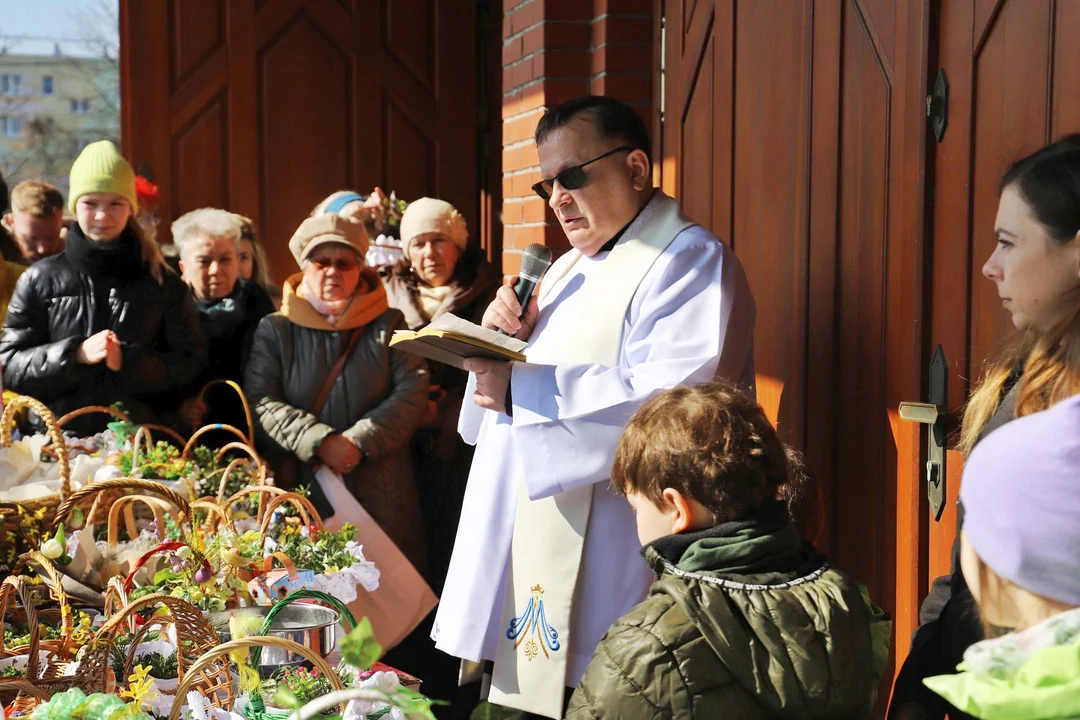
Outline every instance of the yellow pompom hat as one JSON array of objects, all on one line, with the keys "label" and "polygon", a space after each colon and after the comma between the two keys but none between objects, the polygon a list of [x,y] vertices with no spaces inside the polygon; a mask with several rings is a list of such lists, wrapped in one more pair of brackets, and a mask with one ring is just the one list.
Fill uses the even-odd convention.
[{"label": "yellow pompom hat", "polygon": [[78,199],[84,195],[95,193],[114,193],[122,196],[130,202],[133,213],[137,211],[138,206],[135,181],[135,173],[132,167],[108,139],[88,144],[71,166],[68,207],[74,215]]}]

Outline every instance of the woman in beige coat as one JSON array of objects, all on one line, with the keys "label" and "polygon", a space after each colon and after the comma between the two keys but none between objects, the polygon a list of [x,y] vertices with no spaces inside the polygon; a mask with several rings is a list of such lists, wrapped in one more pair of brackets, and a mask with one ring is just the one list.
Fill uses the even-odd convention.
[{"label": "woman in beige coat", "polygon": [[420,507],[409,455],[409,441],[420,424],[427,403],[428,373],[425,362],[420,358],[387,347],[394,330],[405,328],[401,312],[389,308],[384,290],[377,276],[362,265],[368,242],[361,224],[333,214],[306,219],[288,244],[303,272],[289,278],[284,285],[281,311],[263,319],[254,336],[250,359],[245,369],[245,390],[252,404],[261,450],[278,473],[279,485],[309,484],[316,507],[327,516],[333,514],[313,477],[316,466],[325,465],[342,475],[348,488],[419,570],[427,569]]}]

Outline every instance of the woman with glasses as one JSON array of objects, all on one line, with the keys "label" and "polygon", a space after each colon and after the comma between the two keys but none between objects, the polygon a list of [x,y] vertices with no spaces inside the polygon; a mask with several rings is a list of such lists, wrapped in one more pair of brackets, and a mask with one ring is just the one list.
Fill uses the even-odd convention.
[{"label": "woman with glasses", "polygon": [[359,223],[334,213],[306,219],[289,242],[289,248],[302,270],[284,283],[281,311],[264,318],[257,328],[245,372],[245,390],[252,405],[260,449],[275,470],[279,486],[309,485],[315,506],[325,518],[335,514],[314,478],[315,467],[322,465],[341,475],[352,493],[421,573],[427,566],[419,501],[407,445],[420,424],[427,402],[428,379],[426,363],[419,357],[388,348],[393,331],[405,328],[401,312],[390,309],[380,279],[362,264],[370,241]]}]

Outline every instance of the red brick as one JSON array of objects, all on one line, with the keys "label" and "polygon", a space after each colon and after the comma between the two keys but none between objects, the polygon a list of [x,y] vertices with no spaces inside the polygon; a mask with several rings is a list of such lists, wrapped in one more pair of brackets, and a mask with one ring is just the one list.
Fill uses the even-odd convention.
[{"label": "red brick", "polygon": [[592,71],[594,75],[604,72],[614,73],[633,72],[650,72],[652,60],[652,45],[640,45],[636,46],[607,44],[594,50],[592,54]]},{"label": "red brick", "polygon": [[592,78],[591,90],[594,94],[611,96],[628,103],[648,103],[651,99],[651,74],[618,75],[607,74]]},{"label": "red brick", "polygon": [[[502,273],[506,276],[516,275],[520,270],[521,257],[523,253],[517,250],[507,250],[502,253]],[[504,248],[506,246],[504,241]]]},{"label": "red brick", "polygon": [[504,15],[508,15],[512,10],[520,4],[522,0],[503,0],[502,6]]},{"label": "red brick", "polygon": [[513,67],[503,67],[503,76],[502,85],[504,93],[512,90],[516,87],[514,84],[514,71]]},{"label": "red brick", "polygon": [[589,94],[589,82],[586,80],[546,79],[543,84],[544,90],[544,102],[546,106],[550,107],[575,98]]},{"label": "red brick", "polygon": [[591,20],[593,16],[593,10],[591,4],[588,0],[533,0],[542,3],[544,18],[548,20]]},{"label": "red brick", "polygon": [[532,58],[534,76],[539,77],[572,78],[588,78],[591,73],[591,58],[589,52],[567,51],[545,51]]},{"label": "red brick", "polygon": [[513,87],[517,88],[529,82],[537,77],[533,60],[525,59],[513,66],[511,79],[512,77]]},{"label": "red brick", "polygon": [[641,18],[618,16],[609,16],[592,22],[592,43],[595,48],[610,42],[618,42],[624,44],[652,44],[654,30],[652,17]]},{"label": "red brick", "polygon": [[523,202],[512,202],[504,200],[502,208],[502,222],[507,226],[523,223]]},{"label": "red brick", "polygon": [[543,8],[540,0],[531,0],[515,10],[512,17],[512,31],[515,35],[541,22],[545,19]]},{"label": "red brick", "polygon": [[502,171],[505,173],[513,172],[522,169],[522,157],[521,148],[504,148],[502,152]]},{"label": "red brick", "polygon": [[512,193],[509,197],[528,197],[533,194],[531,187],[542,179],[539,170],[535,171],[525,172],[513,176]]},{"label": "red brick", "polygon": [[520,112],[524,112],[535,109],[544,107],[545,103],[545,89],[551,81],[541,81],[527,86],[521,90]]},{"label": "red brick", "polygon": [[513,32],[512,13],[508,12],[503,16],[503,25],[502,36],[504,39],[511,36]]},{"label": "red brick", "polygon": [[504,67],[516,61],[521,59],[523,53],[522,48],[522,41],[520,37],[504,42],[502,52],[502,61]]},{"label": "red brick", "polygon": [[520,210],[522,221],[528,223],[549,222],[555,219],[553,213],[549,213],[549,209],[547,203],[534,195],[533,197],[517,204],[520,206]]},{"label": "red brick", "polygon": [[545,231],[548,229],[544,226],[537,226],[505,225],[504,230],[503,243],[505,248],[511,248],[521,250],[533,243],[545,244]]},{"label": "red brick", "polygon": [[546,23],[532,28],[525,33],[522,37],[523,45],[523,55],[527,56],[540,51],[544,46],[544,36]]},{"label": "red brick", "polygon": [[503,119],[519,114],[525,110],[523,103],[523,93],[520,89],[512,92],[505,93],[502,98],[502,115]]},{"label": "red brick", "polygon": [[523,168],[540,166],[539,159],[535,143],[531,143],[520,148],[521,158],[521,163]]},{"label": "red brick", "polygon": [[591,49],[591,24],[587,22],[548,22],[544,24],[545,38],[545,48],[550,49],[570,49],[587,50]]},{"label": "red brick", "polygon": [[512,192],[513,184],[513,180],[512,176],[503,175],[502,180],[502,194],[504,198],[511,196]]},{"label": "red brick", "polygon": [[542,115],[542,111],[538,110],[515,118],[504,123],[503,132],[503,139],[504,143],[509,144],[532,138],[534,134],[537,123]]},{"label": "red brick", "polygon": [[654,4],[655,0],[593,0],[593,8],[594,17],[600,17],[606,14],[611,13],[643,15],[650,15],[655,9]]}]

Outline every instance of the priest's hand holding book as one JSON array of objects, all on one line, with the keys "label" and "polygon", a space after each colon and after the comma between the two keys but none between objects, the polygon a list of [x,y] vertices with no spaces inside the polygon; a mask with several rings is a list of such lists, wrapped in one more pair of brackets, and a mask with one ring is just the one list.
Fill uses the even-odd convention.
[{"label": "priest's hand holding book", "polygon": [[[538,314],[538,306],[536,296],[531,297],[526,312],[522,315],[521,308],[513,289],[518,278],[512,277],[498,291],[496,297],[485,312],[482,322],[483,327],[492,330],[501,330],[521,341],[527,341],[533,330]],[[509,404],[507,398],[512,366],[510,362],[479,357],[467,359],[463,369],[476,374],[476,390],[473,397],[478,407],[505,413]]]}]

